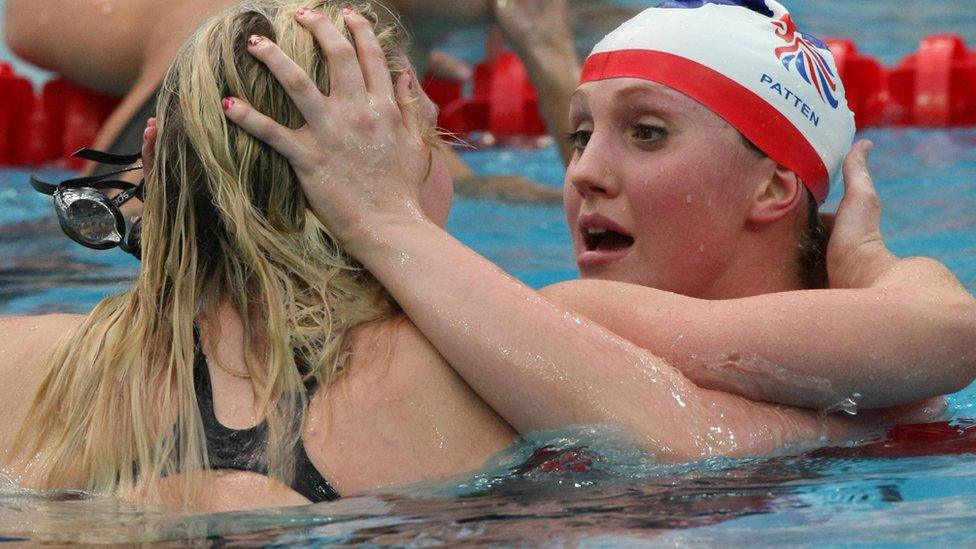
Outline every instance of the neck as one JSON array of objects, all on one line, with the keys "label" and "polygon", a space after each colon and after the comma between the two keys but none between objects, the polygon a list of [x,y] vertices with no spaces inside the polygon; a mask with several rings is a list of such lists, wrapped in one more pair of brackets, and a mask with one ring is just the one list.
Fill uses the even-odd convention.
[{"label": "neck", "polygon": [[745,227],[737,242],[730,260],[717,278],[698,296],[707,299],[733,299],[765,294],[806,289],[799,261],[798,236],[805,220],[803,215],[795,214],[784,218],[777,222],[761,226],[752,225]]},{"label": "neck", "polygon": [[244,350],[243,346],[244,336],[243,322],[240,315],[236,309],[229,301],[225,300],[216,308],[216,317],[199,323],[202,349],[205,355],[218,364],[222,365],[227,371],[239,376],[246,376],[247,372],[244,366]]}]

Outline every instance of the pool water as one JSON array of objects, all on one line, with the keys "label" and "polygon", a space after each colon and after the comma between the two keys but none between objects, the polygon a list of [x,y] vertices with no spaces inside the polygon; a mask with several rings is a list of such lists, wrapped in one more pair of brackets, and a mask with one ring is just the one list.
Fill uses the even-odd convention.
[{"label": "pool water", "polygon": [[[666,468],[614,442],[600,426],[539,433],[499,457],[479,475],[308,507],[225,514],[181,514],[73,493],[38,494],[0,483],[0,541],[99,542],[130,543],[162,541],[198,545],[370,544],[387,545],[563,543],[596,546],[657,542],[669,545],[899,545],[976,544],[976,425],[976,384],[950,397],[947,422],[898,430],[889,441],[857,449],[831,449],[759,459],[717,460]],[[900,255],[927,254],[947,264],[971,292],[976,293],[976,130],[879,129],[862,133],[876,143],[871,165],[884,206],[883,231],[891,248]],[[88,311],[100,298],[126,287],[138,264],[121,252],[93,252],[74,244],[60,233],[47,200],[30,189],[25,170],[0,169],[0,315]],[[512,205],[458,197],[447,227],[467,244],[535,288],[577,276],[562,212],[558,206]],[[976,48],[976,13],[970,0],[927,3],[904,1],[797,0],[789,3],[799,23],[819,34],[856,37],[862,50],[891,64],[914,49],[923,34],[958,31]],[[554,147],[540,150],[496,149],[463,153],[479,173],[520,173],[557,187],[563,175]],[[601,450],[593,471],[581,473],[518,472],[516,467],[539,445],[571,448],[584,445]],[[463,56],[476,59],[479,33],[460,32],[451,39],[451,49]],[[42,171],[51,180],[67,174],[57,170]],[[836,188],[826,208],[836,207],[840,191]]]}]

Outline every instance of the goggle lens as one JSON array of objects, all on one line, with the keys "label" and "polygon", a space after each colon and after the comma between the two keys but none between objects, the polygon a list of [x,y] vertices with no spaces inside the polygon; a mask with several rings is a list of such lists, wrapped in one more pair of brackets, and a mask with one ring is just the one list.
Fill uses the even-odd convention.
[{"label": "goggle lens", "polygon": [[[140,165],[130,165],[140,158],[140,153],[128,155],[113,154],[86,148],[78,151],[73,156],[100,163],[127,167],[101,175],[72,178],[57,184],[48,183],[32,175],[30,179],[31,186],[38,192],[51,196],[62,228],[66,235],[82,245],[96,249],[108,249],[117,246],[139,259],[140,253],[141,224],[137,222],[130,229],[126,238],[126,223],[119,208],[131,198],[142,199],[142,181],[135,185],[121,180],[107,180],[108,177],[144,168]],[[122,192],[110,199],[103,191],[113,188]]]},{"label": "goggle lens", "polygon": [[92,189],[64,189],[59,197],[63,204],[58,210],[60,218],[71,227],[76,236],[88,244],[95,246],[121,242],[121,238],[117,229],[117,219],[115,214],[98,192]]}]

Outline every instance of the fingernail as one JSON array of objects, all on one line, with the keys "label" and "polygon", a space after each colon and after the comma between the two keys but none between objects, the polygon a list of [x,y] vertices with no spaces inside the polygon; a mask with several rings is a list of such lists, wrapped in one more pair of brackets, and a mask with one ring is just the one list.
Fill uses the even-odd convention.
[{"label": "fingernail", "polygon": [[414,81],[413,74],[411,69],[407,69],[406,72],[407,82],[407,86],[409,90],[413,90],[413,85]]},{"label": "fingernail", "polygon": [[132,216],[130,219],[130,223],[134,225],[140,221],[141,221],[141,216]]},{"label": "fingernail", "polygon": [[142,139],[144,144],[148,141],[151,130],[152,132],[152,127],[147,127],[144,131]]},{"label": "fingernail", "polygon": [[234,104],[234,99],[229,97],[227,97],[222,100],[222,106],[225,111],[230,109]]},{"label": "fingernail", "polygon": [[311,10],[306,6],[302,6],[297,10],[296,14],[298,17],[302,17],[308,14]]},{"label": "fingernail", "polygon": [[264,40],[264,36],[255,35],[251,35],[248,40],[248,44],[251,46],[255,46],[260,43]]},{"label": "fingernail", "polygon": [[342,10],[343,14],[347,16],[352,14],[353,12],[353,8],[351,4],[349,3],[344,3],[342,6]]}]

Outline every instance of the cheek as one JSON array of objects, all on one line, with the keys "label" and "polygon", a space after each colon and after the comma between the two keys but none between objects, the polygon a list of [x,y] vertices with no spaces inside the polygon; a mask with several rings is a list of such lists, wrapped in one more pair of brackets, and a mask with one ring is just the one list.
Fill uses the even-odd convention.
[{"label": "cheek", "polygon": [[651,238],[645,239],[645,243],[652,246],[656,252],[667,257],[668,262],[692,252],[697,255],[701,246],[711,247],[715,245],[714,239],[730,225],[730,203],[726,193],[727,181],[723,170],[708,161],[694,159],[658,168],[641,176],[628,202],[639,225],[638,230]]},{"label": "cheek", "polygon": [[570,234],[574,242],[576,241],[576,227],[581,205],[581,196],[567,178],[563,187],[563,197],[564,211]]}]

